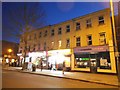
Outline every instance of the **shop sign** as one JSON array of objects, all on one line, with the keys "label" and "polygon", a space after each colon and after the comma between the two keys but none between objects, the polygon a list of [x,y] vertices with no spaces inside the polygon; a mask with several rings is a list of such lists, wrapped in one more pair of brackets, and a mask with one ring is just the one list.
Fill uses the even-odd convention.
[{"label": "shop sign", "polygon": [[80,58],[80,60],[89,60],[89,58]]},{"label": "shop sign", "polygon": [[79,53],[92,52],[104,52],[109,51],[109,47],[107,46],[87,46],[89,47],[84,47],[74,48],[74,53]]}]

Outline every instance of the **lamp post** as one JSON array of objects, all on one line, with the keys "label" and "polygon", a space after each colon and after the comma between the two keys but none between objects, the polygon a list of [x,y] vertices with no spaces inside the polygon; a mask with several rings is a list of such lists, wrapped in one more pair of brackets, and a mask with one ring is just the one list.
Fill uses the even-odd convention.
[{"label": "lamp post", "polygon": [[[8,49],[9,55],[9,60],[11,56],[12,49]],[[9,66],[10,64],[10,59],[9,61]]]},{"label": "lamp post", "polygon": [[118,83],[120,83],[120,63],[118,49],[117,45],[116,34],[115,26],[114,15],[114,11],[113,2],[114,1],[110,0],[110,6],[112,18],[112,23],[113,37],[114,45],[115,55],[117,62],[117,67],[118,79]]}]

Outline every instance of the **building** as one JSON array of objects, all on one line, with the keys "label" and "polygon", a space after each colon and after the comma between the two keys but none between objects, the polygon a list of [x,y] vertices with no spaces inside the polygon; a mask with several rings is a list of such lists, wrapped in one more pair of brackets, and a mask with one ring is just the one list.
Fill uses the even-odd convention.
[{"label": "building", "polygon": [[[51,64],[58,69],[62,69],[62,65],[63,61],[65,61],[66,67],[72,69],[70,70],[79,71],[98,72],[112,73],[116,73],[116,63],[114,53],[112,30],[110,13],[110,9],[109,8],[102,10],[98,11],[79,17],[63,22],[54,25],[50,25],[42,28],[40,28],[31,32],[29,32],[29,34],[27,38],[27,54],[26,61],[24,62],[29,62],[30,58],[34,64],[39,65],[39,61],[41,57],[42,58],[43,64],[44,67],[48,68],[48,65]],[[19,55],[21,60],[23,60],[24,51],[25,49],[25,45],[22,37],[20,42],[19,49]]]},{"label": "building", "polygon": [[[18,47],[18,43],[8,41],[2,40],[1,42],[0,40],[0,45],[2,45],[1,48],[2,46],[1,50],[2,48],[1,52],[2,51],[1,55],[0,56],[1,56],[1,60],[4,60],[2,61],[6,63],[15,62],[13,61],[17,60]],[[9,52],[9,50],[10,50],[10,51]]]}]

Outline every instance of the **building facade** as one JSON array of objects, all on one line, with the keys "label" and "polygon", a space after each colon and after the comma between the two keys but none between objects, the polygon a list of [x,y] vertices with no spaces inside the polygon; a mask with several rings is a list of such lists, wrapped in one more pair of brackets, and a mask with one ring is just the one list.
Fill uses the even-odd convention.
[{"label": "building facade", "polygon": [[[63,22],[54,25],[50,25],[30,32],[27,38],[27,53],[28,57],[26,59],[26,63],[27,61],[28,63],[30,58],[34,64],[35,62],[37,66],[39,63],[40,58],[42,58],[43,64],[44,67],[48,68],[51,64],[58,69],[62,69],[62,65],[65,60],[66,68],[76,71],[101,72],[110,73],[116,73],[116,63],[114,53],[113,41],[112,30],[110,13],[110,9],[108,8],[106,9],[95,12],[79,17]],[[21,39],[19,47],[19,55],[21,59],[22,61],[23,59],[23,55],[25,47],[25,45],[21,37]]]}]

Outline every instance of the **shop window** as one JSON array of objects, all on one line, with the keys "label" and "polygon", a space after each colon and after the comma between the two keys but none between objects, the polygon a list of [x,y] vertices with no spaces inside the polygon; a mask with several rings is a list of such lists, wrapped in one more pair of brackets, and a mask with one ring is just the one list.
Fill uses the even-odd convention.
[{"label": "shop window", "polygon": [[100,36],[99,41],[100,41],[100,45],[102,45],[106,44],[106,37],[104,32],[100,33],[99,34],[99,38]]},{"label": "shop window", "polygon": [[66,32],[70,32],[70,25],[67,25],[66,28]]},{"label": "shop window", "polygon": [[76,30],[80,30],[80,22],[77,22],[76,25]]},{"label": "shop window", "polygon": [[48,36],[47,35],[47,29],[44,34],[44,37]]},{"label": "shop window", "polygon": [[92,27],[92,24],[91,19],[87,19],[89,20],[86,20],[86,26],[87,28]]},{"label": "shop window", "polygon": [[77,37],[76,40],[76,46],[81,46],[80,39],[80,37]]},{"label": "shop window", "polygon": [[58,33],[59,35],[62,34],[62,28],[60,26],[58,29]]},{"label": "shop window", "polygon": [[92,45],[92,36],[90,35],[88,35],[87,38],[88,45]]},{"label": "shop window", "polygon": [[51,32],[51,36],[54,36],[54,29],[52,29]]},{"label": "shop window", "polygon": [[42,37],[42,32],[39,33],[39,38]]},{"label": "shop window", "polygon": [[100,16],[98,17],[99,25],[104,24],[104,17],[102,16]]},{"label": "shop window", "polygon": [[67,39],[66,42],[66,48],[69,48],[70,46],[70,39]]}]

